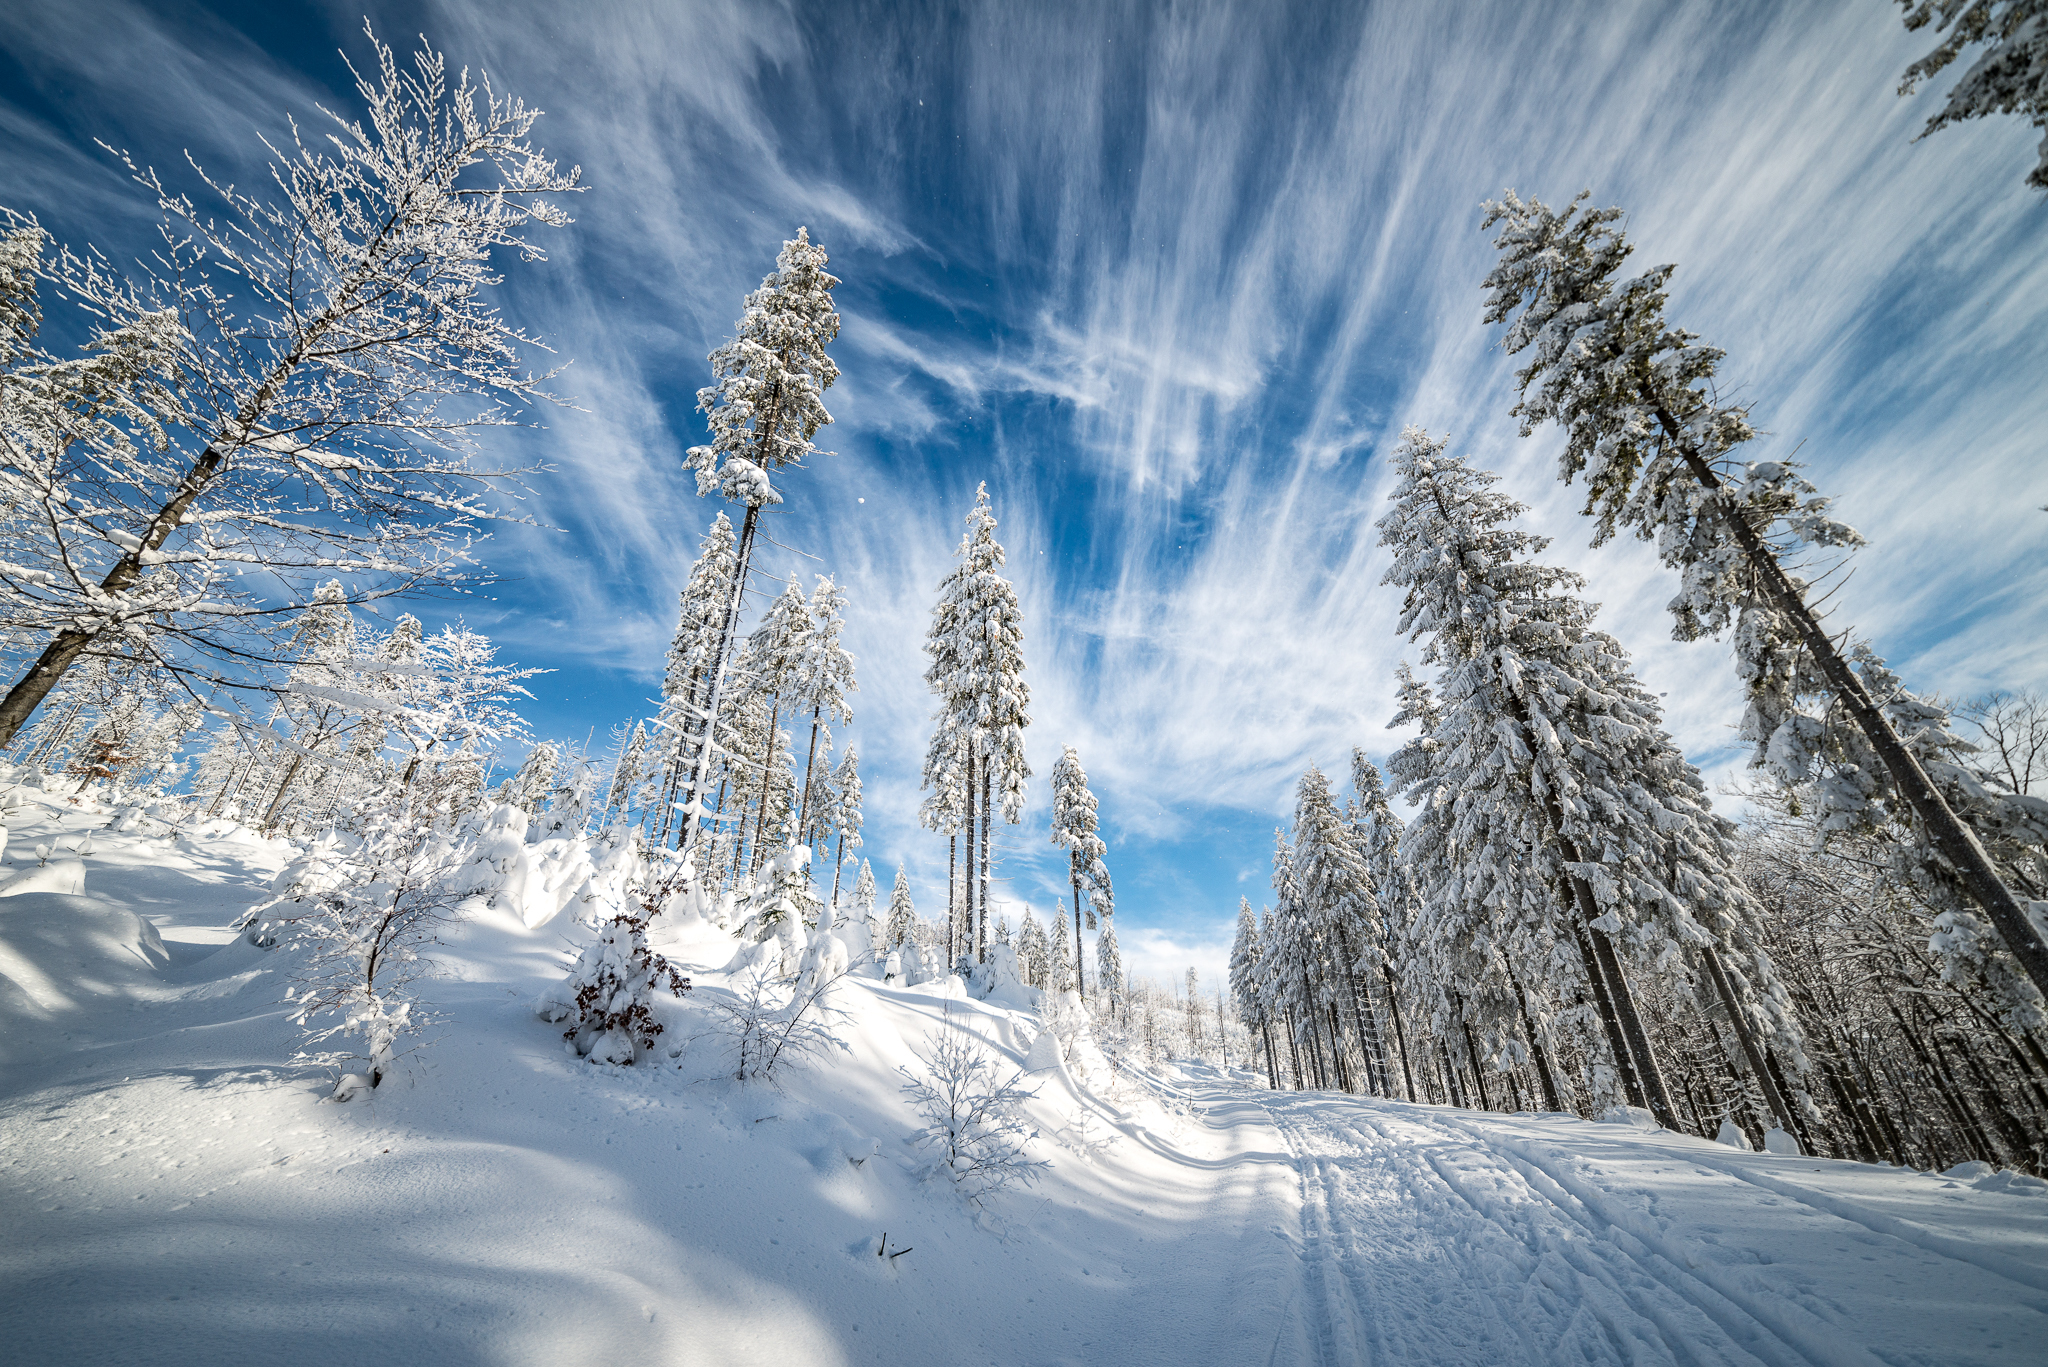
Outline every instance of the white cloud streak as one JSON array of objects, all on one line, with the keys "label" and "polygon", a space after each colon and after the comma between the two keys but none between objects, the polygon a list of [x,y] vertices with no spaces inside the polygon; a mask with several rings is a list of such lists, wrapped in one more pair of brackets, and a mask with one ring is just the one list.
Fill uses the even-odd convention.
[{"label": "white cloud streak", "polygon": [[[1557,202],[1585,187],[1628,210],[1641,265],[1677,261],[1672,316],[1730,353],[1723,376],[1768,432],[1759,453],[1795,451],[1872,541],[1838,607],[1923,689],[2048,684],[2048,558],[2041,555],[2048,416],[2048,260],[2037,250],[2044,205],[2020,183],[2027,131],[1991,121],[1911,144],[1925,109],[1890,92],[1917,43],[1871,5],[1073,6],[974,5],[963,11],[643,3],[579,10],[441,0],[426,27],[435,42],[548,110],[546,142],[585,167],[593,187],[553,264],[514,277],[513,308],[567,356],[582,413],[556,414],[530,448],[561,468],[536,487],[538,512],[562,532],[508,536],[492,563],[526,577],[496,629],[518,655],[652,677],[690,554],[710,513],[678,473],[709,351],[796,222],[809,222],[847,281],[831,457],[792,477],[776,537],[821,559],[770,558],[775,572],[829,570],[852,590],[862,748],[878,874],[908,858],[928,904],[943,881],[944,847],[913,830],[928,705],[917,643],[976,481],[989,480],[1027,616],[1035,768],[1078,745],[1130,868],[1192,862],[1217,811],[1277,818],[1310,761],[1340,772],[1351,745],[1388,749],[1395,606],[1372,530],[1387,490],[1378,454],[1410,420],[1443,432],[1526,501],[1555,558],[1583,572],[1690,752],[1725,774],[1739,701],[1724,646],[1668,641],[1669,577],[1637,543],[1590,550],[1578,492],[1554,481],[1555,437],[1515,434],[1512,369],[1480,323],[1481,201],[1507,186]],[[311,102],[318,83],[224,30],[169,31],[138,7],[103,3],[78,25],[33,4],[1,30],[11,51],[82,84],[116,130],[162,122],[247,154],[248,134]],[[111,186],[68,133],[7,106],[21,148],[0,188],[90,222]],[[1209,902],[1124,883],[1126,955],[1210,954],[1242,887],[1217,885]],[[1057,869],[1036,812],[1005,864],[1020,898],[1057,895]]]}]

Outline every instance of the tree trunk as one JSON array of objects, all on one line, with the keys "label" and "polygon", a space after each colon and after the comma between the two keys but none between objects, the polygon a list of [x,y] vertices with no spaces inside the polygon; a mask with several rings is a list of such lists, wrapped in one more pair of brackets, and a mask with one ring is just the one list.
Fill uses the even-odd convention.
[{"label": "tree trunk", "polygon": [[799,806],[797,829],[801,843],[809,844],[809,804],[811,796],[816,743],[820,726],[821,708],[814,708],[813,719],[806,759],[806,773]]},{"label": "tree trunk", "polygon": [[750,872],[757,874],[764,859],[766,818],[768,814],[779,720],[779,696],[772,704],[762,760],[762,778],[753,849],[749,865]]},{"label": "tree trunk", "polygon": [[1075,953],[1076,989],[1085,1002],[1085,986],[1083,973],[1082,936],[1082,920],[1079,899],[1079,883],[1074,854],[1070,850],[1070,884],[1072,891],[1073,912],[1075,931]]},{"label": "tree trunk", "polygon": [[1347,929],[1340,922],[1337,926],[1339,945],[1345,959],[1345,975],[1351,992],[1354,1017],[1359,1025],[1361,1050],[1367,1071],[1367,1091],[1384,1097],[1392,1091],[1387,1076],[1384,1046],[1379,1032],[1376,1012],[1371,1011],[1369,994],[1357,975]]},{"label": "tree trunk", "polygon": [[1394,976],[1389,965],[1383,963],[1382,968],[1390,1005],[1390,1012],[1395,1031],[1407,1099],[1412,1104],[1420,1099],[1417,1095],[1407,1047]]},{"label": "tree trunk", "polygon": [[1297,1037],[1291,1013],[1283,1013],[1284,1031],[1289,1047],[1292,1077],[1294,1084],[1293,1090],[1299,1091],[1304,1090],[1304,1077]]},{"label": "tree trunk", "polygon": [[1597,1013],[1600,1018],[1623,1085],[1628,1104],[1646,1109],[1644,1095],[1625,1036],[1620,1027],[1602,968],[1583,922],[1567,913],[1566,918],[1570,923],[1580,952]]},{"label": "tree trunk", "polygon": [[[1969,895],[1985,910],[2010,951],[2042,995],[2048,998],[2048,947],[1968,826],[1958,818],[1824,630],[1760,533],[1723,499],[1713,504],[1777,609],[1786,615],[1861,732],[1879,755],[1896,787],[1922,823],[1934,847],[1956,871]],[[1706,490],[1722,493],[1721,481],[1681,436],[1678,422],[1659,404],[1656,415],[1668,438],[1677,444],[1690,471]]]},{"label": "tree trunk", "polygon": [[838,834],[835,855],[835,871],[831,903],[836,913],[838,905],[841,876],[843,870],[844,846],[845,834],[843,828]]},{"label": "tree trunk", "polygon": [[1517,978],[1510,972],[1508,976],[1514,988],[1524,1027],[1537,1068],[1547,1110],[1555,1114],[1563,1111],[1559,1093],[1544,1046],[1529,1014],[1524,993]]},{"label": "tree trunk", "polygon": [[[1601,1008],[1620,1067],[1627,1060],[1623,1082],[1629,1083],[1629,1071],[1635,1074],[1630,1104],[1646,1104],[1661,1125],[1676,1131],[1680,1129],[1644,1028],[1608,934],[1594,925],[1600,914],[1591,890],[1585,880],[1570,872],[1570,866],[1582,862],[1577,844],[1565,829],[1564,813],[1553,788],[1541,798],[1570,890],[1582,913],[1582,953],[1589,941],[1592,952],[1587,957],[1588,973],[1595,983],[1595,1001]],[[1524,733],[1534,731],[1528,711],[1520,698],[1510,695],[1507,701]],[[1605,994],[1598,984],[1605,979]]]},{"label": "tree trunk", "polygon": [[[990,866],[991,786],[990,765],[985,761],[981,767],[981,801],[980,814],[981,830],[980,895],[978,901],[977,920],[973,928],[974,945],[977,962],[985,961],[988,913],[988,896],[992,875]],[[1081,987],[1079,934],[1077,929],[1076,944],[1077,972],[1077,992]]]},{"label": "tree trunk", "polygon": [[277,793],[267,808],[262,823],[262,828],[267,834],[271,831],[289,793],[291,785],[303,763],[304,757],[303,751],[295,751],[284,775],[280,781]]},{"label": "tree trunk", "polygon": [[963,932],[973,925],[975,896],[977,891],[976,872],[977,846],[975,821],[976,785],[975,780],[976,756],[970,739],[967,749],[965,770],[966,854],[963,891],[964,917],[951,931],[953,943],[950,947],[954,965],[966,951],[966,938]]},{"label": "tree trunk", "polygon": [[1468,1022],[1461,1020],[1460,1025],[1468,1050],[1468,1055],[1473,1071],[1473,1078],[1480,1101],[1480,1110],[1491,1111],[1491,1103],[1485,1084],[1483,1064]]},{"label": "tree trunk", "polygon": [[1740,1006],[1729,978],[1714,946],[1710,944],[1702,947],[1701,953],[1711,980],[1734,1029],[1745,1059],[1780,1127],[1790,1136],[1800,1132],[1789,1107],[1766,1063],[1749,1023]]},{"label": "tree trunk", "polygon": [[[1632,1051],[1645,1095],[1659,1124],[1676,1132],[1682,1133],[1647,1032],[1610,936],[1589,924],[1587,928],[1608,976],[1617,1014]],[[1583,891],[1584,901],[1591,903],[1590,888]]]},{"label": "tree trunk", "polygon": [[[31,714],[106,627],[88,630],[72,627],[58,631],[29,670],[0,701],[0,748],[9,744]],[[100,590],[105,595],[124,593],[141,578],[143,557],[157,552],[225,462],[215,446],[209,445],[185,476],[172,498],[157,511],[136,548],[125,552],[101,581]],[[299,353],[293,352],[252,400],[256,411],[250,415],[251,420],[266,408],[278,382],[298,363]]]},{"label": "tree trunk", "polygon": [[1277,1066],[1274,1048],[1271,1040],[1269,1023],[1262,1017],[1260,1025],[1260,1032],[1263,1040],[1269,1078],[1269,1090],[1278,1090],[1277,1075]]},{"label": "tree trunk", "polygon": [[741,608],[759,515],[759,504],[749,504],[743,522],[732,586],[722,620],[717,652],[709,668],[710,684],[702,721],[702,734],[692,760],[687,802],[697,807],[696,821],[687,823],[686,857],[709,837],[712,818],[701,802],[717,740],[716,732],[728,659]]}]

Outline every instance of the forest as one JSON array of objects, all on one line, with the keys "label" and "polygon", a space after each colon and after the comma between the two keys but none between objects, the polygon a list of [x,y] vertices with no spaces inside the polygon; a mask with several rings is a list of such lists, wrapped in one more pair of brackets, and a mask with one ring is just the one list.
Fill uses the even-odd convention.
[{"label": "forest", "polygon": [[[923,637],[855,658],[868,567],[774,539],[814,490],[840,385],[869,353],[845,347],[827,225],[813,221],[760,244],[728,335],[706,359],[678,482],[694,500],[669,642],[638,713],[588,717],[588,734],[539,734],[531,718],[550,677],[469,623],[498,588],[493,537],[543,525],[528,494],[553,468],[507,438],[571,409],[564,366],[505,302],[551,266],[589,184],[538,140],[539,111],[428,45],[406,54],[365,29],[349,108],[297,125],[258,181],[110,156],[157,219],[152,253],[131,263],[49,232],[26,202],[0,207],[0,775],[10,869],[0,884],[0,1023],[28,1059],[100,980],[40,956],[92,916],[144,960],[163,950],[138,892],[82,906],[155,860],[207,860],[236,889],[212,943],[267,985],[271,1048],[335,1115],[457,1086],[469,983],[506,981],[519,1018],[487,1028],[601,1088],[710,1087],[752,1128],[811,1106],[792,1150],[839,1172],[890,1148],[802,1087],[897,1090],[917,1184],[944,1186],[978,1232],[1053,1178],[1237,1105],[1346,1107],[1389,1124],[1600,1124],[1741,1153],[1957,1177],[2048,1177],[2048,704],[2028,678],[1954,697],[1903,676],[1837,597],[1856,568],[1888,552],[1845,521],[1816,471],[1765,441],[1744,383],[1775,358],[1728,353],[1685,326],[1670,265],[1595,188],[1548,200],[1502,187],[1475,216],[1491,265],[1468,282],[1515,398],[1445,434],[1395,413],[1366,458],[1387,491],[1368,527],[1376,580],[1347,567],[1342,591],[1379,600],[1398,626],[1370,648],[1397,703],[1330,773],[1302,746],[1270,849],[1236,851],[1271,881],[1200,894],[1236,927],[1222,974],[1126,966],[1143,834],[1098,776],[1144,765],[1093,730],[1033,731],[1043,621],[999,534],[1009,481],[972,469],[944,575],[921,586]],[[1712,783],[1681,746],[1626,634],[1530,507],[1463,449],[1475,423],[1545,440],[1595,556],[1647,547],[1672,640],[1717,643],[1707,688],[1740,703],[1738,778]],[[2042,123],[2048,11],[2030,0],[1925,0],[1905,20],[1942,41],[1901,77],[1905,93],[1959,61],[1974,62],[1925,131],[2016,111]],[[853,727],[875,669],[922,679],[922,752]],[[857,1064],[885,1010],[915,1013],[919,1032]],[[915,810],[874,774],[915,774]],[[1030,875],[1043,831],[1058,874]]]}]

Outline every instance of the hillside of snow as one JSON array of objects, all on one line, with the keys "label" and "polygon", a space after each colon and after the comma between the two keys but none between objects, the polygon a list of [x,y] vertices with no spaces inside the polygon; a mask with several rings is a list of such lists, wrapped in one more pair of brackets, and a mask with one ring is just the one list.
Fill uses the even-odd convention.
[{"label": "hillside of snow", "polygon": [[[1972,1165],[1945,1175],[1737,1150],[1636,1125],[1479,1113],[1318,1093],[1272,1093],[1253,1075],[1114,1069],[1083,1036],[1060,1058],[1026,992],[980,1002],[954,980],[901,988],[857,970],[829,993],[831,1046],[772,1086],[727,1077],[716,1006],[745,988],[723,970],[739,946],[708,925],[652,937],[694,979],[691,993],[659,1007],[666,1030],[651,1062],[625,1069],[580,1060],[533,1008],[590,933],[570,916],[477,915],[445,935],[425,997],[440,1019],[377,1091],[335,1104],[335,1065],[307,1060],[282,1000],[293,950],[256,948],[229,928],[301,851],[224,824],[172,836],[160,825],[36,794],[8,836],[0,910],[0,1342],[22,1363],[1229,1363],[1615,1363],[2037,1364],[2048,1341],[2048,1183]],[[970,1031],[1039,1093],[1026,1107],[1042,1180],[972,1205],[919,1156],[904,1078],[948,1031]]]}]

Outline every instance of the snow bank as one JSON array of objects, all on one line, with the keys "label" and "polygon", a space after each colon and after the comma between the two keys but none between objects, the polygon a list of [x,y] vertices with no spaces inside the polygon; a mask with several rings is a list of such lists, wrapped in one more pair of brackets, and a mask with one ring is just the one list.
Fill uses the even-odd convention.
[{"label": "snow bank", "polygon": [[83,894],[86,870],[83,862],[77,859],[58,859],[42,865],[18,870],[0,881],[0,897],[11,897],[30,893]]},{"label": "snow bank", "polygon": [[32,1042],[46,1032],[35,1027],[84,1011],[98,999],[135,996],[155,986],[170,957],[154,925],[133,912],[86,897],[49,892],[20,892],[0,900],[0,1060],[13,1051],[35,1047]]}]

